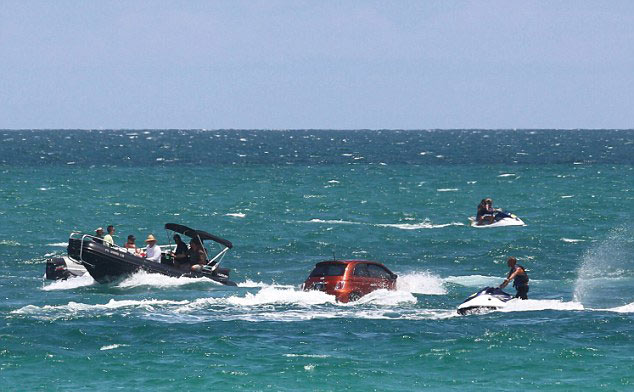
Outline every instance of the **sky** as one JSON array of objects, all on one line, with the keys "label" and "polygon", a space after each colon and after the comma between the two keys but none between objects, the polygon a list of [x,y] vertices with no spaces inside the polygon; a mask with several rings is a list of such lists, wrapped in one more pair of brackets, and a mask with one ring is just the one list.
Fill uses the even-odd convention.
[{"label": "sky", "polygon": [[277,0],[175,1],[57,1],[1,0],[0,5],[0,129],[393,129],[634,128],[634,1],[512,1],[434,1]]}]

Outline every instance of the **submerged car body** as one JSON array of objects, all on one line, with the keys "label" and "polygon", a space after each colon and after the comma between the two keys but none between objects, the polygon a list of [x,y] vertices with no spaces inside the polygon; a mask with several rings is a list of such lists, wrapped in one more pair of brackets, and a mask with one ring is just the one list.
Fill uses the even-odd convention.
[{"label": "submerged car body", "polygon": [[381,263],[371,261],[359,260],[332,260],[318,263],[304,283],[303,290],[319,290],[335,296],[338,301],[344,303],[357,300],[363,296],[373,291],[380,289],[395,290],[397,276]]}]

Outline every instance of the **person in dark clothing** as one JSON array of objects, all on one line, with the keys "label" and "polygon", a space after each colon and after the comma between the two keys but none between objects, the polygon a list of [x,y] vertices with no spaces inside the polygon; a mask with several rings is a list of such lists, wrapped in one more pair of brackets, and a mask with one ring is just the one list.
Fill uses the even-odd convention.
[{"label": "person in dark clothing", "polygon": [[181,239],[180,235],[176,234],[173,236],[176,246],[173,256],[174,256],[174,265],[178,267],[184,264],[188,264],[188,248],[186,243]]},{"label": "person in dark clothing", "polygon": [[478,225],[481,225],[493,223],[495,216],[495,211],[492,207],[492,200],[487,198],[482,200],[478,206],[477,210],[476,221]]},{"label": "person in dark clothing", "polygon": [[507,264],[510,270],[504,282],[498,287],[502,289],[513,279],[513,288],[514,286],[517,292],[515,298],[520,298],[523,300],[528,299],[527,294],[529,290],[529,284],[528,286],[529,279],[527,274],[525,268],[517,263],[517,259],[514,257],[508,257]]}]

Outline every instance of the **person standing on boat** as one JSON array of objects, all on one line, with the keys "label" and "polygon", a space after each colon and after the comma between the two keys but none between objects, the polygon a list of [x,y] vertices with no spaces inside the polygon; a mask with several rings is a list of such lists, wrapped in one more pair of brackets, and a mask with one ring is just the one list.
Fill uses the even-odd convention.
[{"label": "person standing on boat", "polygon": [[161,248],[155,243],[157,242],[154,236],[151,233],[147,238],[145,242],[147,243],[146,254],[145,256],[146,260],[159,263],[161,262]]},{"label": "person standing on boat", "polygon": [[103,241],[104,245],[113,246],[114,246],[114,241],[113,237],[115,230],[114,226],[113,225],[109,225],[108,227],[107,225],[107,230],[108,234],[107,234],[103,237]]},{"label": "person standing on boat", "polygon": [[507,286],[507,284],[513,279],[513,285],[517,292],[515,298],[520,298],[523,300],[528,299],[527,294],[529,290],[529,284],[528,286],[529,279],[527,274],[525,268],[517,263],[517,259],[514,257],[508,257],[507,264],[510,269],[506,279],[504,281],[498,288],[502,289]]}]

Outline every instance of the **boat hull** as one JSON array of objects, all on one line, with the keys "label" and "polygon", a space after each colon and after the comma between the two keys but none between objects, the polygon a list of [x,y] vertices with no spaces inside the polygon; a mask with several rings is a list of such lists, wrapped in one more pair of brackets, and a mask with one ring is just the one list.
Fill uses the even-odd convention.
[{"label": "boat hull", "polygon": [[173,266],[164,257],[161,263],[152,262],[133,254],[92,241],[84,241],[77,239],[69,239],[68,253],[70,257],[80,261],[94,280],[100,283],[108,283],[141,270],[151,273],[157,273],[174,277],[204,277],[225,285],[236,286],[236,284],[228,279],[228,270],[219,268],[215,271],[204,270],[199,272],[185,271]]}]

